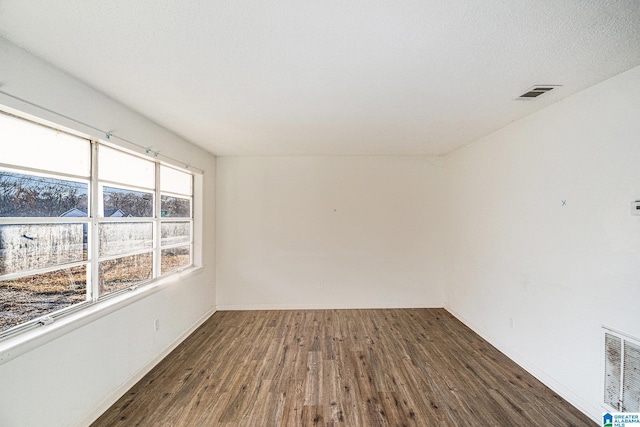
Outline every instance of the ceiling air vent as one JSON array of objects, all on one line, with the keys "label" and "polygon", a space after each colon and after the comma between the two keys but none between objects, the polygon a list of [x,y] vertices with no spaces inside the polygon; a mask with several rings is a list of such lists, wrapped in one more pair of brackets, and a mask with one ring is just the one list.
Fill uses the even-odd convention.
[{"label": "ceiling air vent", "polygon": [[539,96],[549,92],[554,89],[560,87],[560,85],[536,85],[527,90],[524,94],[515,99],[522,100],[530,100],[539,97]]}]

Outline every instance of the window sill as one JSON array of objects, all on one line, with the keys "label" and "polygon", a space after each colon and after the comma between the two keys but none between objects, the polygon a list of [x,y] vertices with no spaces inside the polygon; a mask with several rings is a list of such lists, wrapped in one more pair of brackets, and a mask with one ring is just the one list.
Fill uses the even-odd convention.
[{"label": "window sill", "polygon": [[43,325],[8,338],[0,342],[0,365],[73,331],[149,296],[165,288],[202,270],[201,266],[193,266],[154,281],[129,292],[123,293],[93,304],[86,308],[55,319],[54,323]]}]

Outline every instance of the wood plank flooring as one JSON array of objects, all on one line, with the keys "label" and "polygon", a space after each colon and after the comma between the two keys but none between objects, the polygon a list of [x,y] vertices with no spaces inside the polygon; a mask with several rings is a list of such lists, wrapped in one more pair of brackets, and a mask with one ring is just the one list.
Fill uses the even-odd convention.
[{"label": "wood plank flooring", "polygon": [[443,309],[388,309],[380,310],[233,311],[216,313],[96,421],[92,426],[222,426],[229,427],[316,426],[321,427],[434,426],[596,426],[593,422],[469,329]]}]

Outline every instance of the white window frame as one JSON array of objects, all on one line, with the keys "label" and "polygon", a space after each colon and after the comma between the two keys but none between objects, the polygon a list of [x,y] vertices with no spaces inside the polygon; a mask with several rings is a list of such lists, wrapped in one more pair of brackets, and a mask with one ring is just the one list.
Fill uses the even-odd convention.
[{"label": "white window frame", "polygon": [[[3,275],[2,279],[6,280],[82,265],[87,265],[87,300],[15,326],[0,333],[0,364],[28,350],[33,346],[40,345],[89,322],[128,305],[157,291],[202,268],[202,242],[200,236],[202,228],[202,212],[203,180],[202,175],[175,165],[104,140],[93,138],[88,135],[29,116],[16,113],[14,109],[0,107],[0,114],[5,114],[84,139],[91,145],[91,170],[89,178],[54,172],[46,172],[31,168],[0,163],[0,167],[19,173],[88,183],[88,217],[22,217],[0,218],[0,224],[86,223],[88,227],[88,252],[86,260],[78,262],[31,270],[9,275]],[[97,295],[100,259],[125,257],[131,254],[122,254],[112,257],[99,257],[99,224],[111,222],[153,222],[153,244],[151,249],[143,251],[153,253],[153,264],[151,278],[101,296]],[[151,190],[98,180],[98,152],[100,146],[106,146],[155,163],[155,188]],[[101,185],[110,186],[154,193],[153,217],[141,218],[102,218],[98,214],[102,199]],[[191,195],[161,192],[160,171],[161,164],[189,174],[192,180]],[[190,222],[190,242],[161,246],[161,223],[173,221]],[[160,271],[162,249],[189,245],[190,252],[189,264],[166,273]],[[160,208],[161,194],[190,199],[190,216],[182,218],[162,218]],[[22,349],[18,353],[16,347]]]}]

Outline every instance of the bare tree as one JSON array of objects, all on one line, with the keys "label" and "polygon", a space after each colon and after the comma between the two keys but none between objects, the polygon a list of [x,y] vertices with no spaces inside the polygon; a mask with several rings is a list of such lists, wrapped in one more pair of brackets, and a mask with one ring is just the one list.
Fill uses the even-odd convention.
[{"label": "bare tree", "polygon": [[104,207],[105,211],[112,210],[121,210],[125,216],[142,217],[151,217],[153,209],[153,199],[151,193],[146,193],[134,191],[119,190],[105,189],[104,194]]},{"label": "bare tree", "polygon": [[87,211],[87,185],[70,181],[6,172],[0,172],[0,217],[48,217],[59,216],[74,208]]}]

